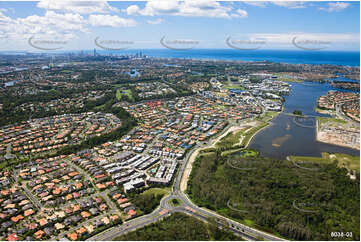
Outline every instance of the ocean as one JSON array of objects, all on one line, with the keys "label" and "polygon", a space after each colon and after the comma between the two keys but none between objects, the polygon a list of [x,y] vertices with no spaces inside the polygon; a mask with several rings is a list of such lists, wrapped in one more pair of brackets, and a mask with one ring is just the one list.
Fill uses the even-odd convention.
[{"label": "ocean", "polygon": [[179,58],[196,59],[219,60],[255,61],[267,61],[279,63],[302,64],[325,64],[349,66],[360,66],[360,52],[358,51],[350,52],[352,51],[328,51],[324,50],[320,51],[290,50],[247,50],[225,49],[199,49],[181,50],[159,49],[129,49],[127,50],[117,51],[95,50],[100,54],[124,54],[133,55],[140,52],[144,55],[152,57],[167,58]]}]

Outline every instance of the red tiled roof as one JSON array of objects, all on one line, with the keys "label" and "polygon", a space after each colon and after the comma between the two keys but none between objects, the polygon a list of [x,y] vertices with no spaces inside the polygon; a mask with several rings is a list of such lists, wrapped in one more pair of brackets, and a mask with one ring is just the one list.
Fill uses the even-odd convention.
[{"label": "red tiled roof", "polygon": [[137,214],[135,210],[132,209],[128,211],[128,215],[133,216],[135,216]]},{"label": "red tiled roof", "polygon": [[17,241],[18,240],[18,236],[14,233],[10,234],[7,238],[8,241]]}]

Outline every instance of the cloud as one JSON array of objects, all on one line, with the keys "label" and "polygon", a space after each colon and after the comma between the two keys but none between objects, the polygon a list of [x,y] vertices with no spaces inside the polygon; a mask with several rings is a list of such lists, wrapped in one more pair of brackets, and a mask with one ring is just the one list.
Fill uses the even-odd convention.
[{"label": "cloud", "polygon": [[277,5],[275,6],[283,7],[291,9],[305,8],[306,6],[304,2],[296,1],[246,1],[243,3],[250,5],[264,8],[270,4]]},{"label": "cloud", "polygon": [[98,13],[102,13],[116,12],[120,11],[115,7],[111,7],[107,2],[107,1],[100,0],[96,1],[72,1],[52,0],[40,0],[42,1],[38,2],[37,7],[42,8],[49,10],[60,11],[70,12],[83,14]]},{"label": "cloud", "polygon": [[330,2],[329,4],[328,2],[328,7],[324,8],[326,7],[321,7],[318,9],[325,11],[332,12],[336,12],[341,11],[347,8],[350,4],[345,2]]},{"label": "cloud", "polygon": [[267,44],[276,45],[289,45],[295,37],[305,40],[312,41],[320,41],[329,42],[332,44],[355,44],[360,42],[360,38],[359,34],[333,33],[282,33],[278,34],[262,33],[256,33],[252,34],[245,35],[250,39],[259,39],[266,40]]},{"label": "cloud", "polygon": [[132,5],[128,7],[125,11],[128,15],[139,15],[148,16],[169,15],[177,16],[194,17],[201,17],[224,18],[230,19],[233,18],[241,18],[247,16],[247,12],[241,9],[235,10],[230,7],[222,6],[219,2],[206,0],[186,0],[182,2],[174,1],[156,1],[152,0],[147,2],[144,8],[140,9],[138,5]]},{"label": "cloud", "polygon": [[99,26],[122,27],[132,27],[136,26],[136,22],[132,19],[128,19],[122,18],[118,16],[114,15],[115,16],[107,15],[90,15],[88,20],[90,25],[95,26]]},{"label": "cloud", "polygon": [[264,44],[255,45],[256,47],[261,45],[263,49],[295,49],[304,47],[304,49],[313,50],[327,49],[332,50],[355,50],[359,49],[360,43],[360,37],[359,33],[317,33],[297,32],[292,33],[249,33],[247,34],[243,33],[230,35],[231,43],[235,43],[235,46],[243,47],[247,46],[245,41],[254,41],[255,44],[263,42]]},{"label": "cloud", "polygon": [[263,8],[267,6],[268,2],[258,1],[244,1],[244,3],[250,5],[258,7],[262,7]]},{"label": "cloud", "polygon": [[248,15],[247,11],[241,9],[237,9],[236,12],[236,14],[234,13],[231,14],[231,17],[236,18],[247,18],[248,16]]},{"label": "cloud", "polygon": [[156,25],[162,23],[163,21],[163,19],[159,19],[161,18],[154,20],[147,20],[147,23]]},{"label": "cloud", "polygon": [[0,11],[0,31],[2,27],[3,28],[7,27],[4,25],[11,23],[12,21],[12,19],[11,18],[6,16]]},{"label": "cloud", "polygon": [[7,16],[0,10],[0,39],[22,40],[27,39],[33,36],[37,38],[50,39],[59,39],[66,40],[75,39],[79,33],[89,33],[88,26],[100,26],[123,27],[131,27],[136,25],[136,22],[132,19],[126,19],[118,16],[106,15],[95,15],[93,14],[86,18],[78,13],[59,13],[49,10],[45,12],[44,16],[35,15],[31,15],[24,18],[15,18],[13,19]]},{"label": "cloud", "polygon": [[0,36],[4,38],[15,39],[21,39],[28,38],[34,35],[40,37],[63,38],[75,38],[74,32],[88,32],[87,28],[85,27],[86,21],[81,15],[77,14],[70,13],[62,14],[55,13],[54,11],[46,11],[44,16],[33,15],[23,18],[12,19],[6,16],[0,12]]},{"label": "cloud", "polygon": [[296,1],[273,1],[272,3],[278,6],[283,7],[289,8],[292,9],[305,8],[304,2]]},{"label": "cloud", "polygon": [[140,10],[140,8],[136,5],[132,5],[130,6],[126,9],[126,13],[129,15],[135,15],[139,14]]}]

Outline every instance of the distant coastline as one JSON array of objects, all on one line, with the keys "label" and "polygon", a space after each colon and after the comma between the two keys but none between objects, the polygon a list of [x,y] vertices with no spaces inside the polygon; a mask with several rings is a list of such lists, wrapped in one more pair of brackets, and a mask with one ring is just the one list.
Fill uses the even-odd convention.
[{"label": "distant coastline", "polygon": [[[196,49],[184,50],[156,49],[131,49],[115,51],[108,51],[97,48],[96,52],[101,55],[106,55],[110,54],[115,55],[134,55],[140,52],[144,55],[157,58],[174,58],[206,60],[242,61],[249,62],[260,62],[264,61],[289,64],[309,64],[322,65],[327,64],[334,65],[351,66],[353,67],[360,66],[360,51],[326,51],[328,50],[318,51],[290,50],[247,50],[225,49]],[[18,51],[7,51],[5,52],[0,52],[0,54],[6,54],[36,53],[40,53],[35,51],[24,52]],[[54,51],[51,53],[78,53],[82,50],[60,50],[58,51]],[[90,50],[83,50],[84,53],[93,53],[94,49]]]}]

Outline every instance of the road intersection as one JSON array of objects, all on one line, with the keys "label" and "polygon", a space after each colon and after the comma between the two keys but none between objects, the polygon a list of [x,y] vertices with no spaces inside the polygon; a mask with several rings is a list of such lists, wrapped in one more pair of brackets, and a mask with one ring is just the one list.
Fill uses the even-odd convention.
[{"label": "road intersection", "polygon": [[[258,240],[261,238],[266,240],[277,241],[284,240],[284,239],[250,227],[220,215],[207,209],[199,207],[191,201],[181,188],[182,179],[187,168],[187,165],[190,160],[191,155],[198,150],[211,146],[215,138],[209,140],[206,144],[201,147],[198,143],[192,151],[187,154],[179,170],[173,185],[171,194],[165,197],[160,201],[160,205],[152,213],[134,219],[124,223],[121,225],[110,228],[86,240],[96,241],[101,240],[112,240],[121,235],[126,233],[143,227],[149,224],[154,223],[175,212],[181,212],[198,218],[208,223],[212,217],[218,226],[228,230],[240,236],[246,240]],[[177,206],[171,206],[171,199],[176,199],[182,202]],[[220,135],[224,134],[229,129],[235,125],[229,124]],[[189,179],[187,175],[185,179]]]}]

